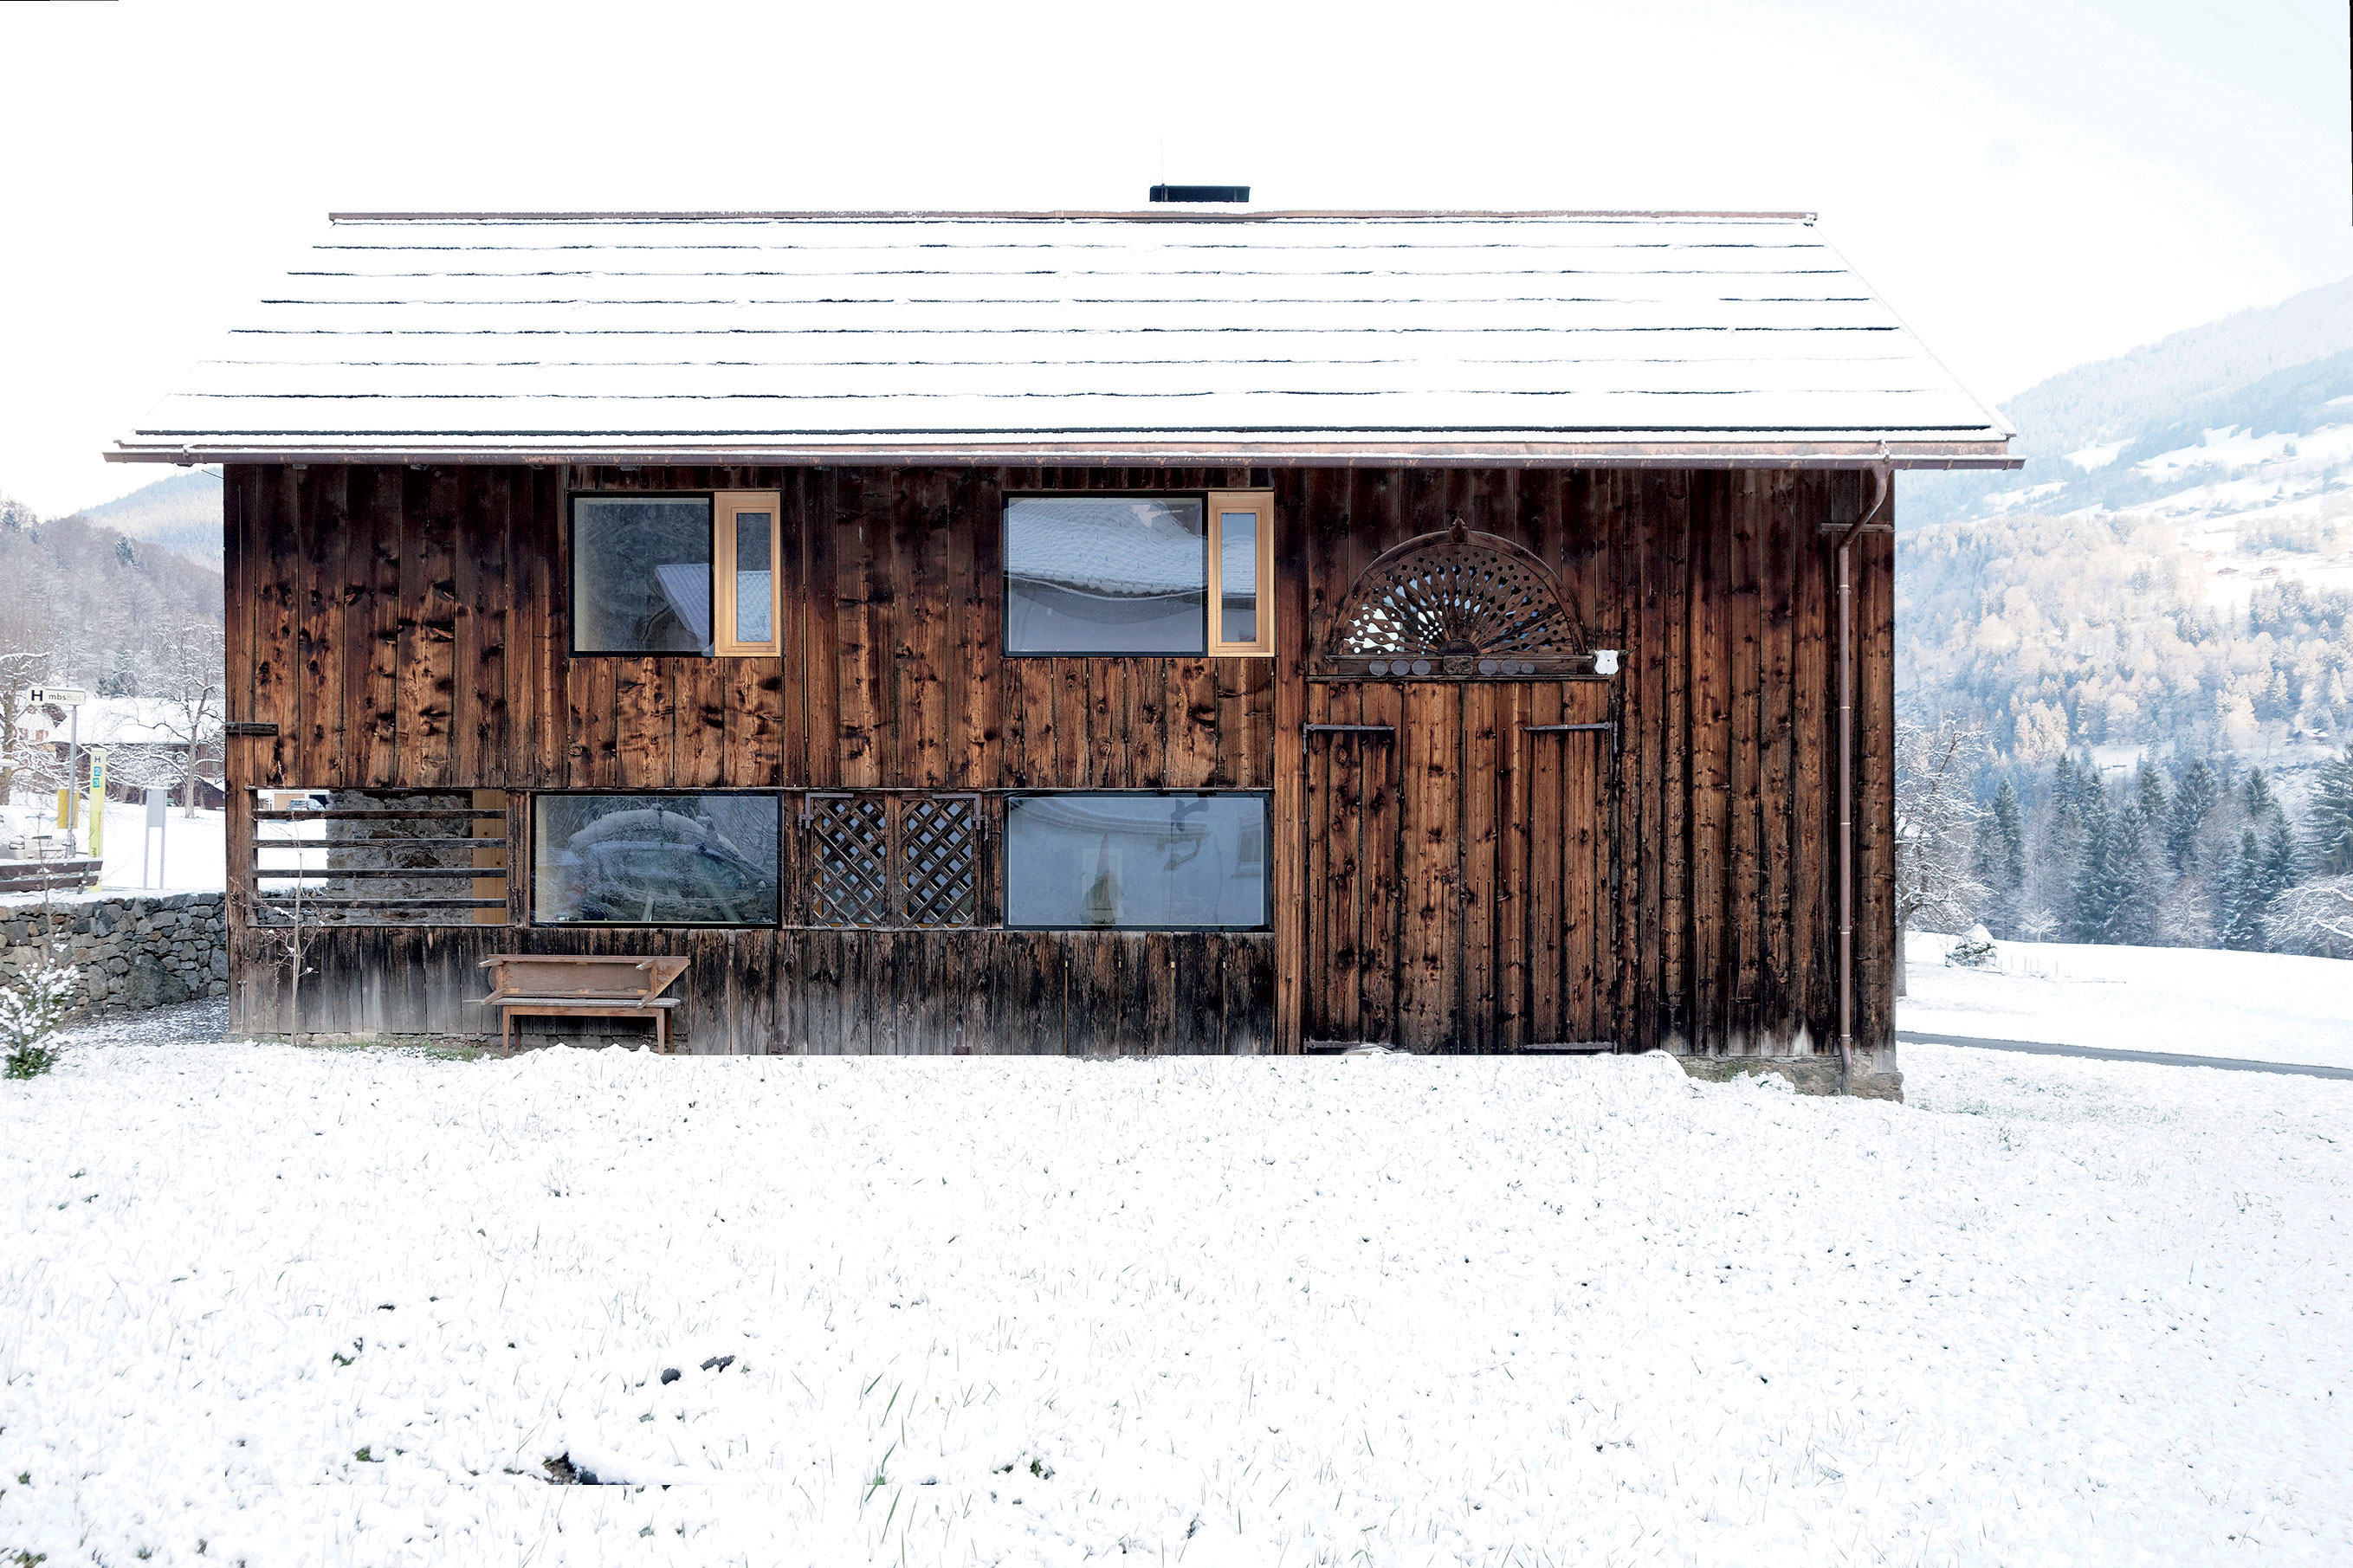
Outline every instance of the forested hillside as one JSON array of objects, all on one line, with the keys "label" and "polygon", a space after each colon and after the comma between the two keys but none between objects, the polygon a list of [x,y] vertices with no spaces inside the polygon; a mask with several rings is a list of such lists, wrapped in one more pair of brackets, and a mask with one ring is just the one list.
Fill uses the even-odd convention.
[{"label": "forested hillside", "polygon": [[2206,755],[2222,752],[2295,773],[2353,731],[2353,590],[2317,585],[2284,563],[2319,559],[2353,546],[2353,521],[2314,521],[2283,543],[2313,547],[2246,552],[2232,583],[2219,578],[2211,556],[2187,547],[2179,523],[2126,511],[2105,516],[2007,518],[1934,526],[1902,535],[1898,548],[1899,696],[1907,712],[1927,722],[1947,718],[1983,728],[1996,760],[2041,766],[2073,750],[2094,751],[2111,763],[2142,752]]},{"label": "forested hillside", "polygon": [[[159,705],[146,721],[200,747],[216,733],[222,712],[222,575],[158,545],[77,518],[41,521],[27,508],[0,496],[0,808],[24,789],[38,799],[65,782],[51,749],[39,743],[29,693],[38,686],[85,688],[100,697],[136,696]],[[176,767],[145,780],[158,784],[177,782]]]},{"label": "forested hillside", "polygon": [[76,518],[40,521],[20,504],[0,498],[0,650],[43,662],[36,679],[108,691],[121,687],[157,627],[193,621],[219,625],[223,612],[221,574],[162,547]]},{"label": "forested hillside", "polygon": [[87,521],[124,533],[138,542],[170,550],[217,571],[221,567],[224,542],[222,525],[223,499],[222,479],[217,468],[198,468],[148,483],[111,501],[82,509],[74,514]]},{"label": "forested hillside", "polygon": [[1905,475],[1898,489],[1897,606],[1906,909],[1920,924],[1957,927],[1981,919],[1997,937],[2241,947],[2353,955],[2353,279],[2057,375],[2006,405],[2026,466],[2010,474]]},{"label": "forested hillside", "polygon": [[2291,810],[2261,767],[2236,771],[2228,758],[2145,759],[2126,770],[2061,756],[2047,768],[1996,767],[1991,802],[1956,813],[1942,841],[1920,831],[1936,814],[1919,809],[1938,752],[1956,731],[1912,731],[1906,747],[1916,765],[1900,788],[1899,817],[1910,854],[1904,879],[1916,924],[1958,927],[1982,921],[1997,938],[2203,947],[2353,956],[2353,752],[2339,753],[2316,770],[2304,805]]}]

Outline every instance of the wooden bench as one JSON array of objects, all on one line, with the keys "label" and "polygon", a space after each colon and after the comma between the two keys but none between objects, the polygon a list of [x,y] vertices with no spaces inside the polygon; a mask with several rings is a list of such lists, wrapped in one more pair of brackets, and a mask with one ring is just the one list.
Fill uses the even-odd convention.
[{"label": "wooden bench", "polygon": [[491,971],[491,989],[482,1005],[499,1006],[502,1018],[502,1055],[511,1054],[516,1015],[651,1018],[655,1024],[657,1050],[670,1051],[669,1016],[679,1000],[659,994],[688,969],[688,959],[537,955],[495,955],[480,961],[480,967]]}]

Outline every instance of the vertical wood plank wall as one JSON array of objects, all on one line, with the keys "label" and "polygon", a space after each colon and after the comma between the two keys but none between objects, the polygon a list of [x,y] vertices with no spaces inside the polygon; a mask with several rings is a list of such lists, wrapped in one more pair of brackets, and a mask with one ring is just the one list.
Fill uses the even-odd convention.
[{"label": "vertical wood plank wall", "polygon": [[[228,742],[233,879],[246,787],[1268,787],[1275,793],[1272,933],[338,931],[322,936],[305,1026],[322,1031],[424,1032],[385,996],[430,995],[434,1022],[481,1032],[475,958],[492,951],[675,951],[693,956],[683,1022],[691,1050],[1277,1049],[1299,1040],[1304,901],[1323,885],[1298,842],[1311,647],[1359,571],[1385,548],[1452,521],[1524,543],[1553,567],[1597,645],[1625,649],[1616,694],[1625,734],[1593,822],[1616,825],[1609,887],[1560,890],[1594,914],[1575,938],[1622,1047],[1781,1053],[1802,1037],[1825,1049],[1835,1028],[1835,613],[1824,524],[1852,520],[1865,499],[1861,473],[1397,468],[579,468],[486,465],[412,468],[317,464],[227,470],[229,718],[278,724],[278,737]],[[1198,490],[1271,485],[1278,499],[1275,659],[1001,658],[1002,497],[1023,490]],[[725,490],[781,492],[786,654],[774,659],[571,658],[565,498],[575,490]],[[1893,1042],[1893,539],[1857,540],[1857,1039]],[[283,1028],[276,966],[243,937],[232,1002],[240,1027]],[[1464,690],[1463,722],[1492,722],[1495,694]],[[387,964],[424,974],[423,986],[364,980]],[[1351,721],[1388,721],[1379,693],[1365,693]]]}]

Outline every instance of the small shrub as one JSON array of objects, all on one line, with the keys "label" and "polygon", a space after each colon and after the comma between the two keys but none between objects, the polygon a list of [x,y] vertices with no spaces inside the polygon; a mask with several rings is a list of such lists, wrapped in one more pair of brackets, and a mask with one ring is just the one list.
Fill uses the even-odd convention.
[{"label": "small shrub", "polygon": [[70,1009],[80,984],[77,968],[51,963],[26,973],[14,984],[0,990],[0,1050],[5,1053],[5,1076],[9,1079],[29,1079],[49,1071],[58,1058],[58,1048],[47,1042]]},{"label": "small shrub", "polygon": [[1947,966],[1983,970],[2000,970],[1999,951],[1984,926],[1980,924],[1972,926],[1947,952],[1945,961]]}]

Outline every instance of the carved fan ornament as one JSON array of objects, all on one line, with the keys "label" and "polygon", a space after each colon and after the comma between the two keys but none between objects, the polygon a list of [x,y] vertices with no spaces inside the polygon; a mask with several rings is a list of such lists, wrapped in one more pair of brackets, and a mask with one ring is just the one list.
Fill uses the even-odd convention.
[{"label": "carved fan ornament", "polygon": [[1419,536],[1383,553],[1356,579],[1335,620],[1324,652],[1337,674],[1377,676],[1481,675],[1494,676],[1589,674],[1595,664],[1582,627],[1564,602],[1543,562],[1524,548],[1497,535],[1472,532],[1457,518],[1448,531]]}]

